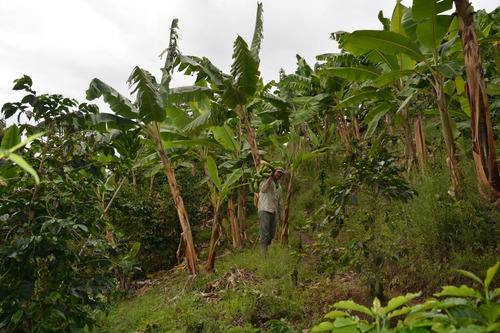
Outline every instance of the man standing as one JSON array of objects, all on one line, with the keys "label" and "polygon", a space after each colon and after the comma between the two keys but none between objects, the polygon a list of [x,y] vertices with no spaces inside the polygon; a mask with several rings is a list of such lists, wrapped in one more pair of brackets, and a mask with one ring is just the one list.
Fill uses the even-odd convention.
[{"label": "man standing", "polygon": [[259,188],[258,214],[259,218],[259,236],[261,253],[265,255],[267,254],[268,247],[275,235],[277,222],[276,213],[279,213],[280,218],[284,218],[284,212],[282,196],[282,189],[278,181],[286,173],[282,167],[277,167],[272,174],[268,178],[261,181]]}]

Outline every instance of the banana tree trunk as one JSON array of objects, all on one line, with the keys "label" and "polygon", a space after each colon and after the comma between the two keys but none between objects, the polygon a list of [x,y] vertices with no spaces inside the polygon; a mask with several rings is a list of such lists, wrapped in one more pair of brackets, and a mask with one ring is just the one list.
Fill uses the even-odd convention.
[{"label": "banana tree trunk", "polygon": [[217,245],[220,239],[221,231],[220,211],[218,207],[215,207],[214,218],[212,228],[212,232],[210,240],[209,255],[207,261],[206,268],[207,272],[211,272],[214,270],[215,264],[216,251]]},{"label": "banana tree trunk", "polygon": [[489,106],[483,74],[481,52],[478,43],[474,22],[472,9],[468,0],[454,0],[459,27],[459,33],[461,38],[467,78],[466,92],[468,97],[471,110],[471,125],[473,146],[472,153],[476,168],[477,175],[482,194],[489,199],[498,200],[500,197],[500,183],[499,166],[496,159],[495,144],[492,129]]},{"label": "banana tree trunk", "polygon": [[283,244],[288,243],[289,237],[289,214],[291,198],[292,190],[292,186],[294,179],[295,173],[293,170],[290,174],[290,177],[288,185],[286,201],[284,209],[284,215],[282,218],[283,223],[282,227],[281,236],[281,243]]},{"label": "banana tree trunk", "polygon": [[425,174],[425,167],[427,164],[428,158],[427,149],[425,141],[425,138],[423,130],[423,123],[421,114],[418,115],[414,122],[414,128],[416,140],[417,156],[419,167],[421,172],[424,177]]},{"label": "banana tree trunk", "polygon": [[197,275],[199,272],[198,260],[195,251],[194,243],[189,221],[187,214],[175,175],[174,171],[171,167],[169,160],[159,139],[155,143],[158,152],[161,158],[172,194],[183,232],[182,236],[185,246],[185,253],[188,270],[190,275]]},{"label": "banana tree trunk", "polygon": [[407,165],[407,170],[410,170],[412,165],[417,161],[416,153],[414,143],[413,135],[410,124],[409,109],[406,105],[403,110],[403,117],[402,115],[403,121],[404,132],[405,144],[405,151],[407,160],[406,161]]},{"label": "banana tree trunk", "polygon": [[229,196],[228,201],[228,210],[231,227],[231,231],[233,244],[233,248],[237,250],[241,249],[241,237],[239,225],[238,220],[237,220],[234,208],[233,198]]},{"label": "banana tree trunk", "polygon": [[239,114],[243,120],[246,134],[247,141],[249,144],[251,150],[252,156],[256,170],[260,170],[261,165],[261,159],[256,139],[255,130],[251,125],[250,118],[247,111],[246,106],[242,108],[241,107],[237,107]]},{"label": "banana tree trunk", "polygon": [[460,181],[461,179],[459,171],[459,163],[456,154],[456,150],[449,111],[446,106],[445,95],[443,88],[443,82],[438,82],[435,87],[436,91],[436,100],[440,115],[441,127],[448,155],[446,162],[450,171],[453,188],[453,191],[448,193],[456,200],[461,199]]},{"label": "banana tree trunk", "polygon": [[247,239],[247,233],[246,212],[246,198],[245,187],[241,186],[238,191],[238,217],[240,233],[240,237],[242,241],[246,241]]},{"label": "banana tree trunk", "polygon": [[338,114],[340,115],[337,115],[337,129],[339,133],[339,135],[345,147],[347,156],[352,154],[352,147],[350,146],[349,141],[350,140],[348,131],[344,117],[342,114]]}]

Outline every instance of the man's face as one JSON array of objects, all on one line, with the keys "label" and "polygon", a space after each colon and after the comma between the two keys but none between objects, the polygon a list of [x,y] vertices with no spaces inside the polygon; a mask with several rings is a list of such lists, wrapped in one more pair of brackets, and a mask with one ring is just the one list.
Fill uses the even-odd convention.
[{"label": "man's face", "polygon": [[275,171],[274,175],[274,179],[279,180],[281,177],[282,179],[283,173],[279,171]]}]

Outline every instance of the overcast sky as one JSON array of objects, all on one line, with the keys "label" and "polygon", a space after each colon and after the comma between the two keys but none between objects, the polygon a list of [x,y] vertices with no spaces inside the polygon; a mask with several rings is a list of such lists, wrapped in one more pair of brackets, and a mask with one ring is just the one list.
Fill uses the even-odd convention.
[{"label": "overcast sky", "polygon": [[[7,102],[17,102],[23,97],[23,93],[12,91],[13,81],[25,74],[32,77],[36,93],[56,93],[85,102],[85,92],[91,80],[96,77],[111,85],[123,94],[129,96],[129,90],[126,82],[132,70],[136,65],[148,70],[159,79],[163,61],[158,56],[168,45],[169,29],[173,18],[179,18],[179,48],[184,55],[206,56],[216,66],[225,72],[230,71],[233,42],[239,34],[251,44],[258,1],[250,0],[25,0],[0,0],[0,106]],[[262,44],[260,69],[265,82],[277,80],[279,68],[284,68],[287,73],[294,72],[296,65],[296,53],[305,57],[311,66],[315,63],[315,55],[338,51],[336,43],[329,39],[331,33],[339,30],[380,29],[381,25],[377,17],[379,10],[383,10],[385,17],[390,17],[396,0],[263,0],[264,18],[264,39]],[[499,5],[498,0],[476,0],[472,2],[476,9],[485,9],[489,12]],[[193,78],[182,76],[174,78],[171,86],[191,85]],[[403,5],[411,6],[411,0],[402,0]],[[103,104],[98,103],[104,112]]]}]

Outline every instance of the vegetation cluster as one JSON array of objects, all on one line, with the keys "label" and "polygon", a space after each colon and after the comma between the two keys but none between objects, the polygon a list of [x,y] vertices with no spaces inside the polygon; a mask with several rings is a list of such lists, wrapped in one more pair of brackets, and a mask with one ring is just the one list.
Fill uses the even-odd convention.
[{"label": "vegetation cluster", "polygon": [[[492,12],[474,11],[467,0],[414,0],[411,8],[397,1],[390,19],[379,13],[382,29],[332,33],[332,39],[340,44],[341,53],[320,54],[312,67],[298,54],[296,73],[280,72],[280,80],[264,83],[259,71],[263,26],[263,6],[258,4],[254,34],[249,44],[240,36],[235,40],[231,73],[223,73],[207,58],[183,54],[178,46],[178,21],[173,20],[160,78],[137,66],[128,78],[133,101],[98,78],[92,80],[86,93],[89,101],[101,98],[109,105],[109,111],[56,94],[38,94],[29,75],[14,81],[14,89],[27,93],[21,101],[3,104],[2,117],[18,121],[0,132],[0,331],[11,332],[393,332],[494,332],[500,330],[499,246],[500,242],[500,175],[497,145],[500,131],[500,7]],[[258,239],[256,183],[278,164],[286,169],[284,185],[285,212],[267,258],[254,249]],[[174,72],[194,77],[193,86],[170,88]]]}]

